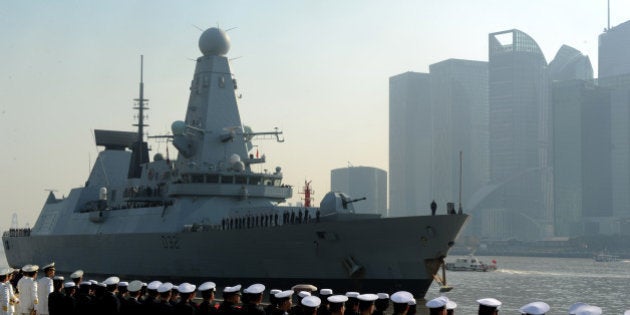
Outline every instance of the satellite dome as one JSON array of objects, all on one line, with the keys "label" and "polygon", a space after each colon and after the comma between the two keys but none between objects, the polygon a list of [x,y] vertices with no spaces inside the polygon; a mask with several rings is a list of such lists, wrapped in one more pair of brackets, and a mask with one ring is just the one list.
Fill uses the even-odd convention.
[{"label": "satellite dome", "polygon": [[229,159],[230,164],[234,164],[241,161],[241,159],[239,155],[237,154],[232,154]]},{"label": "satellite dome", "polygon": [[227,54],[230,48],[230,41],[229,37],[226,32],[218,28],[212,28],[208,29],[201,34],[199,41],[199,47],[204,56],[209,56],[213,55],[220,56]]},{"label": "satellite dome", "polygon": [[177,136],[182,135],[183,135],[186,129],[186,123],[182,121],[176,121],[172,123],[171,128],[173,135]]},{"label": "satellite dome", "polygon": [[162,154],[161,153],[157,153],[154,155],[154,159],[152,160],[156,161],[160,161],[164,160],[164,158]]}]

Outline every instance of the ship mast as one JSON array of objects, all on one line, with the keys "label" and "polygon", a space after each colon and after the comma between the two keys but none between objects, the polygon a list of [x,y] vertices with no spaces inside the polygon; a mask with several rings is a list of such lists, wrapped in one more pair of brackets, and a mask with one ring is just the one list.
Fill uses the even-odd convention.
[{"label": "ship mast", "polygon": [[305,181],[305,186],[304,184],[303,191],[299,193],[302,194],[304,194],[304,199],[303,197],[304,203],[304,207],[309,208],[307,207],[311,207],[311,202],[313,198],[311,196],[314,192],[311,187],[311,185],[310,187],[311,181]]},{"label": "ship mast", "polygon": [[132,125],[138,127],[137,137],[136,141],[132,145],[132,153],[131,162],[129,167],[128,178],[141,178],[141,165],[149,162],[148,153],[148,147],[147,143],[143,141],[144,137],[144,127],[149,125],[144,124],[144,110],[150,109],[145,105],[149,100],[144,98],[143,69],[143,55],[141,55],[141,62],[139,90],[139,97],[133,100],[136,102],[133,109],[138,110],[138,123]]}]

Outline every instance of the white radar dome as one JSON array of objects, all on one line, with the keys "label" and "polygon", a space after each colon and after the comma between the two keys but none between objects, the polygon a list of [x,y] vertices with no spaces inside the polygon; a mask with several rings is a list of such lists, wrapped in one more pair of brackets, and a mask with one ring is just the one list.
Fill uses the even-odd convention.
[{"label": "white radar dome", "polygon": [[221,56],[227,54],[230,48],[230,41],[229,37],[226,32],[218,28],[212,28],[208,29],[201,34],[199,41],[199,47],[204,56],[208,56],[213,55]]},{"label": "white radar dome", "polygon": [[186,129],[186,123],[183,121],[176,121],[172,123],[171,128],[173,135],[177,136],[182,135],[183,135]]},{"label": "white radar dome", "polygon": [[234,164],[241,161],[241,159],[239,155],[237,154],[232,154],[229,159],[230,164]]}]

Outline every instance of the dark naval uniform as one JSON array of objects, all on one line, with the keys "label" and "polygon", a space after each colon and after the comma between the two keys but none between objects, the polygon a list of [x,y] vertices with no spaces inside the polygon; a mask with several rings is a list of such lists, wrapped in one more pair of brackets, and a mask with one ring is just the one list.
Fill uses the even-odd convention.
[{"label": "dark naval uniform", "polygon": [[102,314],[107,315],[118,315],[120,312],[120,302],[117,296],[112,292],[105,292],[102,298],[101,307],[102,305]]},{"label": "dark naval uniform", "polygon": [[217,310],[216,305],[214,302],[206,301],[202,301],[198,306],[197,314],[200,315],[211,315],[209,314],[216,315],[218,312],[218,308]]},{"label": "dark naval uniform", "polygon": [[142,303],[141,303],[135,298],[127,298],[129,299],[124,299],[122,303],[121,302],[120,314],[123,315],[134,315],[143,314],[143,310],[144,310]]},{"label": "dark naval uniform", "polygon": [[197,313],[197,305],[191,302],[181,301],[177,303],[176,303],[173,309],[175,315],[196,315]]},{"label": "dark naval uniform", "polygon": [[152,314],[159,315],[172,315],[174,314],[173,310],[173,306],[167,301],[160,301],[157,305],[156,309],[156,313],[154,313]]},{"label": "dark naval uniform", "polygon": [[93,297],[87,294],[83,293],[79,293],[77,297],[76,304],[76,313],[79,315],[87,315],[94,314],[96,313],[94,309],[95,302]]},{"label": "dark naval uniform", "polygon": [[218,310],[218,315],[243,315],[243,313],[241,309],[233,303],[232,302],[224,301],[220,306]]},{"label": "dark naval uniform", "polygon": [[248,303],[243,306],[242,314],[245,315],[266,315],[265,312],[262,307],[253,303]]},{"label": "dark naval uniform", "polygon": [[48,309],[49,315],[66,315],[66,312],[65,314],[63,308],[64,298],[64,294],[58,291],[54,291],[49,294],[48,299]]}]

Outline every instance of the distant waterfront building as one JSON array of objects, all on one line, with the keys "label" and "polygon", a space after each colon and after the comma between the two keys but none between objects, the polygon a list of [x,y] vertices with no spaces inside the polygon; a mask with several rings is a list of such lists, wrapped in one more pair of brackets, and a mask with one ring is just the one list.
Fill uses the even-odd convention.
[{"label": "distant waterfront building", "polygon": [[599,79],[621,75],[630,74],[630,20],[607,30],[599,36],[598,63],[598,77]]},{"label": "distant waterfront building", "polygon": [[569,80],[554,82],[552,91],[554,162],[554,230],[556,236],[573,237],[603,232],[597,223],[599,219],[612,216],[612,189],[610,109],[610,94],[608,90],[594,85],[592,80]]},{"label": "distant waterfront building", "polygon": [[552,81],[580,80],[593,81],[594,76],[591,62],[589,57],[584,55],[576,49],[567,45],[563,45],[558,51],[554,59],[549,64],[549,74]]},{"label": "distant waterfront building", "polygon": [[601,221],[599,230],[603,233],[612,234],[627,233],[628,222],[630,222],[630,97],[630,20],[609,29],[599,36],[599,72],[598,85],[610,89],[611,133],[612,200],[613,218],[607,221]]},{"label": "distant waterfront building", "polygon": [[335,169],[331,171],[331,190],[347,193],[351,197],[356,199],[365,197],[367,199],[354,203],[354,208],[357,213],[364,213],[381,214],[383,218],[388,216],[387,209],[387,174],[384,170],[372,167],[357,166],[357,167],[352,166],[350,167]]},{"label": "distant waterfront building", "polygon": [[432,163],[432,141],[433,137],[431,115],[431,88],[430,75],[426,73],[406,72],[389,78],[389,216],[395,217],[425,214],[429,213],[429,205],[433,197],[433,189],[430,178]]},{"label": "distant waterfront building", "polygon": [[488,88],[488,62],[454,59],[449,59],[430,65],[432,109],[431,115],[432,119],[433,147],[431,185],[434,190],[434,199],[444,209],[447,202],[457,202],[459,193],[459,173],[460,167],[459,154],[461,150],[463,163],[462,170],[462,198],[463,208],[467,209],[468,202],[473,194],[484,186],[489,179]]},{"label": "distant waterfront building", "polygon": [[[483,222],[494,222],[492,226],[486,224],[482,226],[481,236],[492,238],[516,238],[524,240],[539,239],[553,235],[553,177],[551,165],[551,133],[550,84],[546,60],[538,45],[530,36],[518,30],[508,30],[489,34],[489,70],[490,182],[483,192],[479,193],[475,198],[478,202],[474,207]],[[493,221],[485,220],[492,217]]]}]

